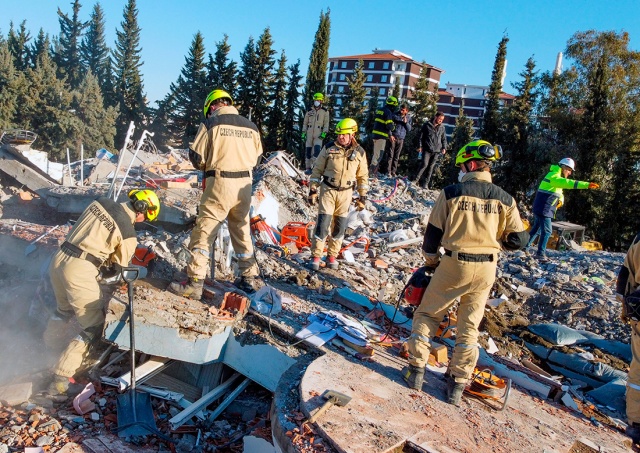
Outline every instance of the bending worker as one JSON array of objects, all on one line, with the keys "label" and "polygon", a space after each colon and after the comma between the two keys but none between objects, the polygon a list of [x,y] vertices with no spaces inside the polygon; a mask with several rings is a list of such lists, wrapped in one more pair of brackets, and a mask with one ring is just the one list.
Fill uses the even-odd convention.
[{"label": "bending worker", "polygon": [[51,281],[57,304],[57,318],[68,320],[75,316],[82,331],[67,347],[53,369],[54,379],[49,388],[49,394],[64,393],[68,390],[71,378],[79,372],[91,346],[100,339],[105,318],[104,307],[99,284],[97,280],[101,267],[122,267],[128,265],[136,249],[137,241],[134,223],[155,220],[160,212],[160,204],[157,195],[151,190],[134,190],[129,193],[129,202],[117,203],[106,197],[99,198],[88,206],[77,221],[54,256],[49,269]]},{"label": "bending worker", "polygon": [[547,242],[552,233],[552,219],[555,218],[556,212],[564,203],[563,189],[598,189],[599,185],[593,182],[577,181],[568,178],[575,169],[575,163],[573,159],[569,158],[564,158],[556,165],[551,165],[549,173],[544,178],[540,184],[534,200],[533,207],[534,221],[530,233],[530,237],[527,247],[531,246],[536,237],[540,236],[536,256],[539,259],[545,260]]},{"label": "bending worker", "polygon": [[306,113],[303,124],[302,133],[302,138],[305,142],[305,167],[308,175],[310,174],[314,161],[318,157],[328,130],[330,118],[329,112],[321,106],[324,100],[324,95],[321,93],[315,93],[313,97],[313,107]]},{"label": "bending worker", "polygon": [[640,287],[640,233],[635,238],[626,255],[618,275],[616,287],[616,299],[622,303],[622,309],[621,316],[622,320],[631,326],[631,342],[632,358],[628,375],[626,394],[626,412],[628,424],[626,432],[635,444],[640,444],[640,327],[640,295],[638,291]]},{"label": "bending worker", "polygon": [[210,249],[221,225],[227,218],[231,242],[237,259],[240,276],[236,283],[239,288],[248,292],[253,292],[263,285],[254,255],[250,231],[249,215],[252,191],[252,169],[256,166],[262,151],[261,139],[257,126],[246,118],[239,115],[238,110],[232,106],[232,99],[227,92],[217,89],[208,94],[203,109],[205,120],[201,125],[189,152],[189,158],[194,167],[205,171],[205,188],[201,197],[195,226],[192,231],[188,248],[192,254],[187,269],[188,281],[172,282],[168,289],[175,294],[199,300],[202,296],[205,276],[210,267]]},{"label": "bending worker", "polygon": [[[460,183],[448,186],[440,192],[430,216],[422,247],[426,267],[436,268],[433,276],[414,315],[412,332],[407,344],[409,352],[409,365],[402,370],[403,377],[409,387],[420,390],[424,381],[425,368],[431,348],[430,342],[449,309],[459,298],[456,343],[446,375],[448,403],[458,405],[465,386],[471,377],[478,358],[478,328],[484,314],[485,305],[496,276],[498,254],[502,249],[515,250],[523,248],[528,239],[514,198],[499,187],[493,184],[490,171],[491,163],[499,158],[501,149],[483,140],[476,140],[462,147],[456,156],[456,165],[460,167]],[[437,252],[441,245],[446,251],[440,260]]]},{"label": "bending worker", "polygon": [[320,187],[319,198],[318,218],[312,242],[312,258],[311,267],[315,270],[319,269],[326,239],[333,224],[327,251],[327,266],[332,269],[336,269],[339,265],[336,259],[341,248],[347,222],[347,216],[352,199],[354,187],[359,195],[358,210],[364,209],[368,187],[368,176],[366,156],[364,149],[359,145],[355,138],[358,127],[356,121],[346,118],[337,123],[335,130],[337,137],[336,141],[329,146],[322,149],[314,165],[310,179],[310,189],[309,200],[312,205],[318,197],[318,187]]}]

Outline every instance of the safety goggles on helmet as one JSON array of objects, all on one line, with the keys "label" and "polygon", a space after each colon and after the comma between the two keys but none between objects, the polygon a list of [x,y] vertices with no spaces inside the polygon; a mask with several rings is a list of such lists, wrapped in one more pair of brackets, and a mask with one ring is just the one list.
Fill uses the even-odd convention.
[{"label": "safety goggles on helmet", "polygon": [[478,140],[468,144],[461,148],[457,155],[455,164],[459,165],[471,160],[485,160],[494,161],[500,159],[502,155],[502,148],[498,145],[493,146],[489,142],[482,140]]},{"label": "safety goggles on helmet", "polygon": [[353,134],[357,132],[358,127],[356,121],[350,118],[346,118],[337,123],[335,129],[335,133],[339,135],[348,134]]},{"label": "safety goggles on helmet", "polygon": [[144,213],[146,220],[151,221],[155,220],[158,216],[160,211],[160,204],[158,196],[152,190],[131,190],[128,195],[133,207],[134,211],[140,213]]},{"label": "safety goggles on helmet", "polygon": [[392,96],[389,96],[386,101],[386,103],[387,105],[396,106],[398,105],[398,101],[396,97]]}]

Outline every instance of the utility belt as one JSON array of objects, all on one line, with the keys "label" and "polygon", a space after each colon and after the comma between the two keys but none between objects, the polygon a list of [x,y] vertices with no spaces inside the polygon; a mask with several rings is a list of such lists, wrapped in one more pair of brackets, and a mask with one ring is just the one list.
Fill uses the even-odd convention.
[{"label": "utility belt", "polygon": [[237,179],[241,178],[250,177],[251,175],[250,171],[228,171],[214,170],[210,170],[205,172],[205,178],[214,177]]},{"label": "utility belt", "polygon": [[445,255],[451,257],[460,261],[473,262],[493,262],[495,259],[495,254],[475,254],[453,251],[445,249]]},{"label": "utility belt", "polygon": [[340,187],[332,184],[325,179],[324,181],[323,179],[323,184],[327,185],[330,188],[338,191],[353,190],[355,186],[355,183],[349,186],[345,187]]},{"label": "utility belt", "polygon": [[77,246],[67,241],[65,241],[60,247],[63,253],[69,256],[76,258],[82,259],[88,261],[94,265],[98,268],[103,264],[103,261],[95,256],[89,253],[84,251]]}]

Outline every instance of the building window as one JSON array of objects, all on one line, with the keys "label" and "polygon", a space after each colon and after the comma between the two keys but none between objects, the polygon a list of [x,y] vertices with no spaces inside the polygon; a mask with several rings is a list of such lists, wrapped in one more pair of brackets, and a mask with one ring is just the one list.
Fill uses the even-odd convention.
[{"label": "building window", "polygon": [[337,106],[341,106],[343,102],[342,98],[337,98],[336,100],[336,104]]},{"label": "building window", "polygon": [[344,89],[344,86],[338,86],[338,93],[343,93]]},{"label": "building window", "polygon": [[368,68],[370,69],[374,69],[375,67],[375,62],[369,62],[368,64]]},{"label": "building window", "polygon": [[382,75],[381,78],[381,83],[386,83],[388,78],[387,75]]},{"label": "building window", "polygon": [[383,66],[382,67],[384,70],[389,69],[389,62],[383,62]]},{"label": "building window", "polygon": [[404,64],[399,64],[396,66],[396,70],[399,71],[404,71]]},{"label": "building window", "polygon": [[379,93],[381,95],[385,95],[386,91],[386,89],[384,88],[380,88]]},{"label": "building window", "polygon": [[371,88],[366,88],[366,95],[370,95],[371,93]]},{"label": "building window", "polygon": [[373,77],[371,76],[373,75],[367,75],[366,81],[368,82],[372,82]]},{"label": "building window", "polygon": [[346,61],[342,61],[340,64],[340,67],[344,69],[345,68],[347,67],[347,63]]},{"label": "building window", "polygon": [[342,72],[339,76],[339,80],[342,81],[344,81],[346,79],[346,75],[343,73]]}]

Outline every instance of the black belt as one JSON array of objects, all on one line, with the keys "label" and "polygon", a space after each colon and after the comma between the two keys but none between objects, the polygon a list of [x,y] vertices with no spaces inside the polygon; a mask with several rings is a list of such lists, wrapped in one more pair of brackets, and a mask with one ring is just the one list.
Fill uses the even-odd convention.
[{"label": "black belt", "polygon": [[348,190],[350,189],[353,190],[354,186],[354,185],[342,188],[334,185],[325,180],[322,182],[332,189],[339,191],[343,191]]},{"label": "black belt", "polygon": [[65,241],[61,246],[61,250],[67,255],[75,258],[79,258],[88,261],[94,265],[98,268],[102,265],[103,261],[93,255],[89,253],[84,251],[75,245],[67,241]]},{"label": "black belt", "polygon": [[205,172],[205,178],[211,177],[232,178],[237,179],[241,178],[250,177],[251,175],[249,171],[228,171],[210,170]]},{"label": "black belt", "polygon": [[445,255],[452,257],[454,253],[458,254],[457,255],[457,259],[461,261],[474,262],[494,262],[494,254],[473,254],[461,252],[455,252],[445,249]]}]

